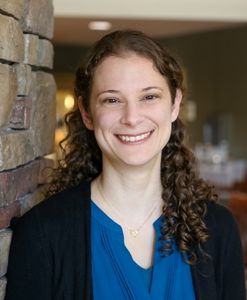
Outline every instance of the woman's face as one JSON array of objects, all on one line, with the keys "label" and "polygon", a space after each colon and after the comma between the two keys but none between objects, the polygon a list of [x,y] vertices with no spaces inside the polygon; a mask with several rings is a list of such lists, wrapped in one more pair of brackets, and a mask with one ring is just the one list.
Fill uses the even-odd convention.
[{"label": "woman's face", "polygon": [[160,162],[162,148],[167,144],[170,137],[171,131],[171,124],[178,116],[181,97],[179,90],[173,104],[167,82],[164,78],[156,69],[151,60],[135,54],[129,54],[125,56],[112,56],[105,58],[101,64],[96,68],[92,86],[92,90],[90,100],[90,115],[80,106],[83,120],[88,129],[93,130],[98,144],[102,151],[103,163],[108,161],[113,164],[117,164],[133,166],[145,165],[151,162]]}]

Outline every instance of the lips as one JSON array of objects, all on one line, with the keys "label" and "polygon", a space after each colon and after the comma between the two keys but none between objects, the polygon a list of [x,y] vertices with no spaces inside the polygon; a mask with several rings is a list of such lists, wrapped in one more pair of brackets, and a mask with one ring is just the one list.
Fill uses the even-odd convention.
[{"label": "lips", "polygon": [[136,135],[116,135],[118,139],[120,139],[122,142],[127,143],[135,143],[140,142],[147,139],[152,133],[154,130],[146,132]]}]

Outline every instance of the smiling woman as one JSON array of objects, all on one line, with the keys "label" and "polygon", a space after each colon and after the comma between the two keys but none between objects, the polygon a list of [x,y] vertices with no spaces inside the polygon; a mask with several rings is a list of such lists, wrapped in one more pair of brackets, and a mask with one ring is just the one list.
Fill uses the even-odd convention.
[{"label": "smiling woman", "polygon": [[180,67],[174,58],[158,44],[143,33],[134,31],[117,31],[107,35],[95,44],[76,73],[75,92],[77,103],[74,110],[65,116],[69,134],[62,143],[64,156],[54,173],[47,199],[21,218],[15,229],[10,254],[6,300],[76,299],[163,300],[209,300],[245,300],[245,295],[242,253],[238,230],[235,222],[228,210],[215,203],[216,197],[210,187],[198,177],[194,155],[183,143],[184,127],[179,117],[180,104],[184,95],[183,75]]},{"label": "smiling woman", "polygon": [[[84,122],[89,130],[94,130],[94,134],[98,144],[102,152],[102,157],[103,161],[107,159],[112,168],[116,168],[116,164],[143,165],[147,163],[155,162],[159,169],[162,150],[169,140],[171,132],[171,123],[177,119],[182,95],[181,92],[177,92],[176,98],[172,101],[170,90],[165,78],[158,71],[151,60],[133,53],[127,55],[119,56],[110,56],[104,59],[95,71],[90,98],[90,114],[85,110],[81,101],[78,103],[82,116]],[[103,162],[103,167],[105,168],[109,166]]]}]

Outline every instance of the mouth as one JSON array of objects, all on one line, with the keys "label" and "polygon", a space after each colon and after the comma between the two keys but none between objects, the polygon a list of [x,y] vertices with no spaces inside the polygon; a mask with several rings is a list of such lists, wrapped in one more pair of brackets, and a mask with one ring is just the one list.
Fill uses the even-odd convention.
[{"label": "mouth", "polygon": [[116,136],[121,142],[126,143],[136,143],[141,142],[149,138],[154,131],[155,130],[151,130],[151,131],[146,132],[136,135],[116,135]]}]

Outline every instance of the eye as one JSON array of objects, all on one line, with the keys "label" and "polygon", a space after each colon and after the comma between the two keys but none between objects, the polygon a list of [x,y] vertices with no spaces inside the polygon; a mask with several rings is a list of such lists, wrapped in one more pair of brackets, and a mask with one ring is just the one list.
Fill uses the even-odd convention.
[{"label": "eye", "polygon": [[116,98],[107,98],[102,101],[104,104],[115,104],[121,102]]},{"label": "eye", "polygon": [[147,94],[149,95],[145,95],[143,100],[150,101],[154,100],[158,98],[158,96],[154,94]]}]

